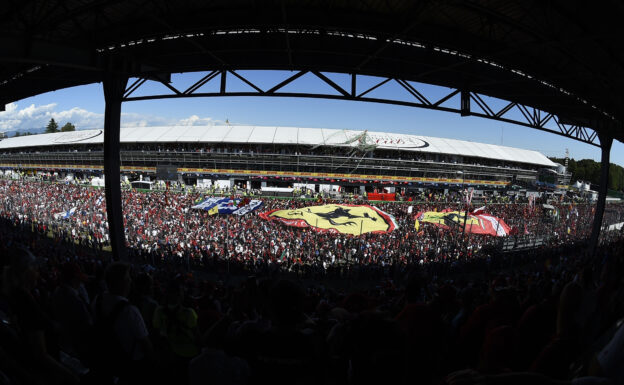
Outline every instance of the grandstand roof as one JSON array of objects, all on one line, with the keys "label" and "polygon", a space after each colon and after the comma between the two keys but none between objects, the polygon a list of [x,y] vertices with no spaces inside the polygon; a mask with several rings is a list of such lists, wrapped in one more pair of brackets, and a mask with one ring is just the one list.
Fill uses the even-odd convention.
[{"label": "grandstand roof", "polygon": [[[497,145],[443,138],[382,132],[312,128],[254,126],[234,125],[218,126],[174,126],[152,127],[129,127],[121,129],[120,138],[121,143],[246,143],[295,144],[307,146],[353,146],[364,145],[384,149],[449,154],[492,159],[551,167],[558,166],[543,155],[536,151]],[[15,137],[0,141],[0,149],[35,147],[74,144],[92,144],[103,143],[103,130],[82,130],[80,131]]]}]

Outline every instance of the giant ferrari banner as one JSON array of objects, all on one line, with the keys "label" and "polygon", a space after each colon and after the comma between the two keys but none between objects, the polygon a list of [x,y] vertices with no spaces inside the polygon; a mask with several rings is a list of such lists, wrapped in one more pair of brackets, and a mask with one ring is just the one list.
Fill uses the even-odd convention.
[{"label": "giant ferrari banner", "polygon": [[415,228],[419,229],[421,223],[431,223],[441,228],[447,229],[456,229],[461,231],[464,226],[464,220],[466,217],[465,224],[465,233],[482,234],[496,236],[508,236],[511,228],[501,219],[484,213],[474,214],[468,213],[467,218],[464,211],[455,211],[445,210],[440,212],[431,211],[425,212],[419,212],[416,217]]},{"label": "giant ferrari banner", "polygon": [[373,206],[365,205],[344,205],[329,204],[327,205],[313,206],[292,210],[274,210],[267,212],[260,213],[259,215],[266,220],[275,220],[284,223],[285,225],[299,227],[309,227],[320,232],[341,233],[345,234],[358,235],[366,233],[385,233],[390,232],[398,227],[395,218],[391,215]]}]

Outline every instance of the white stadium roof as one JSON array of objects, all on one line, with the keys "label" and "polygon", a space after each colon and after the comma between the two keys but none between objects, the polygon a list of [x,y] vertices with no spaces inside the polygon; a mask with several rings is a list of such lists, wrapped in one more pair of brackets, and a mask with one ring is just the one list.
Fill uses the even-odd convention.
[{"label": "white stadium roof", "polygon": [[[237,125],[226,125],[224,126],[177,126],[155,127],[135,127],[121,128],[120,139],[122,143],[173,143],[177,142],[192,143],[238,143],[295,144],[309,146],[325,145],[330,146],[357,146],[361,144],[370,145],[380,149],[392,149],[428,153],[439,153],[492,159],[551,167],[558,166],[538,151],[527,150],[504,146],[443,138],[381,132],[312,128],[247,126]],[[0,141],[0,150],[12,148],[39,147],[73,144],[92,144],[103,143],[103,130],[83,130],[79,131],[14,137]]]}]

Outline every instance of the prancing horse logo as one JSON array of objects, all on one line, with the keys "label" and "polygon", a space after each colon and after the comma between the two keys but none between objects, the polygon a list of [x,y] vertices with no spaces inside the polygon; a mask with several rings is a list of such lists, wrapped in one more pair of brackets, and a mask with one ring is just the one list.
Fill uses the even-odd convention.
[{"label": "prancing horse logo", "polygon": [[357,235],[371,232],[382,233],[393,231],[397,226],[394,217],[372,206],[364,205],[343,205],[329,204],[327,205],[312,206],[299,209],[289,210],[275,210],[260,214],[261,217],[268,220],[278,220],[289,226],[302,227],[311,227],[321,232],[326,231]]},{"label": "prancing horse logo", "polygon": [[[337,226],[356,225],[355,221],[349,221],[341,223],[334,221],[337,219],[343,218],[352,219],[358,218],[367,219],[374,221],[379,219],[375,217],[371,217],[367,212],[364,212],[362,216],[354,215],[350,213],[351,209],[348,209],[341,206],[337,206],[337,208],[332,211],[325,213],[320,212],[316,213],[312,212],[310,208],[306,208],[306,212],[312,215],[315,215],[329,221],[330,224]],[[302,211],[293,211],[292,215],[302,214]]]}]

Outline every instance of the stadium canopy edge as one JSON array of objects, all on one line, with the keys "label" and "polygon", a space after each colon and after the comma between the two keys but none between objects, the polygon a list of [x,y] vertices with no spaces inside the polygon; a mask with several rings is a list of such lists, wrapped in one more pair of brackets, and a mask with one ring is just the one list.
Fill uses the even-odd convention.
[{"label": "stadium canopy edge", "polygon": [[[169,74],[182,72],[260,70],[306,71],[318,74],[333,72],[393,79],[413,94],[417,104],[436,108],[435,101],[420,99],[415,83],[431,84],[456,90],[465,96],[458,111],[463,115],[474,115],[498,119],[507,111],[484,105],[484,95],[527,108],[527,125],[542,130],[536,111],[564,126],[552,132],[597,146],[598,138],[594,131],[622,141],[623,97],[621,93],[624,71],[619,47],[624,43],[623,9],[609,2],[570,3],[563,1],[540,3],[471,1],[454,3],[435,1],[308,1],[220,1],[189,3],[123,1],[34,0],[16,7],[6,7],[0,15],[3,33],[0,37],[0,100],[7,103],[42,93],[73,86],[103,81],[105,72],[168,83]],[[349,89],[336,90],[340,98],[358,99]],[[300,96],[269,91],[261,96]]]}]

